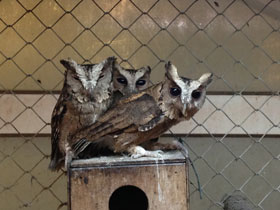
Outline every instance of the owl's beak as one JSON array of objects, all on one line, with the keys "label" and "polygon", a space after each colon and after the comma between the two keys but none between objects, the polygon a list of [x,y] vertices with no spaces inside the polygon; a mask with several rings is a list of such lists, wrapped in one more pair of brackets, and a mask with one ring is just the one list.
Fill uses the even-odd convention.
[{"label": "owl's beak", "polygon": [[182,115],[183,114],[185,117],[187,114],[187,110],[190,109],[189,105],[190,107],[191,97],[189,92],[189,88],[186,84],[185,87],[180,89],[182,90],[181,97],[181,101],[183,105]]},{"label": "owl's beak", "polygon": [[188,115],[188,110],[192,109],[192,107],[191,98],[189,96],[185,96],[183,100],[182,99],[183,106],[182,113],[186,118]]},{"label": "owl's beak", "polygon": [[183,110],[183,115],[185,115],[186,111],[187,105],[188,104],[184,103]]}]

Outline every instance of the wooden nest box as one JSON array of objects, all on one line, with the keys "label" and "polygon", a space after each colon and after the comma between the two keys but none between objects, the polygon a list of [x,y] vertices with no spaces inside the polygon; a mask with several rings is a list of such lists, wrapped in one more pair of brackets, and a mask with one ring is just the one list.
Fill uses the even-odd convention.
[{"label": "wooden nest box", "polygon": [[103,157],[84,160],[76,160],[72,162],[68,172],[68,184],[69,210],[170,210],[189,210],[188,199],[188,166],[185,157],[179,151],[164,153],[162,159],[148,158],[131,159],[130,157],[119,156]]}]

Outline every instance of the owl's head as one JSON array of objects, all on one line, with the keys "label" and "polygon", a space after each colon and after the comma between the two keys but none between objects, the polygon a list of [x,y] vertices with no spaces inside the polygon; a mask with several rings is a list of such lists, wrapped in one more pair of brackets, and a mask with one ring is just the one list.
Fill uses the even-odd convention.
[{"label": "owl's head", "polygon": [[165,66],[166,71],[163,91],[164,93],[160,94],[163,96],[163,100],[166,104],[167,107],[171,108],[171,110],[175,110],[181,114],[184,118],[188,119],[194,115],[203,105],[206,97],[206,89],[212,80],[212,73],[207,73],[203,74],[200,78],[196,80],[178,76],[177,68],[169,61]]},{"label": "owl's head", "polygon": [[133,93],[136,93],[147,88],[150,84],[150,77],[151,69],[149,66],[143,67],[139,69],[125,69],[120,66],[117,62],[115,62],[113,72],[113,82],[114,90],[117,91],[121,92],[123,96],[127,96]]},{"label": "owl's head", "polygon": [[115,57],[109,57],[100,63],[96,64],[78,64],[73,60],[69,58],[66,60],[61,60],[60,63],[66,68],[65,77],[65,83],[67,87],[68,92],[74,95],[78,94],[86,97],[91,98],[95,97],[95,100],[100,101],[102,97],[94,93],[97,92],[99,93],[103,91],[111,92],[112,87],[110,87],[112,79],[112,68],[113,64],[116,59]]}]

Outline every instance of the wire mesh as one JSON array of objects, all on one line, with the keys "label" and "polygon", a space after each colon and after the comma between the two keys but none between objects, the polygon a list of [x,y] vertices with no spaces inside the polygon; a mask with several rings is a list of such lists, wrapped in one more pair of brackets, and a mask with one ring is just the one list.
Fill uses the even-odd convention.
[{"label": "wire mesh", "polygon": [[96,0],[72,1],[50,0],[45,1],[1,0],[0,5],[0,127],[1,138],[0,151],[0,205],[8,209],[66,209],[66,179],[63,172],[56,173],[46,172],[50,151],[50,115],[63,81],[63,70],[59,63],[60,59],[70,57],[81,63],[94,63],[112,55],[117,56],[123,66],[137,68],[144,65],[149,65],[153,68],[152,81],[157,82],[165,60],[172,60],[183,76],[196,77],[205,72],[214,72],[215,79],[209,90],[205,109],[201,110],[186,127],[175,130],[175,134],[182,136],[189,147],[190,155],[200,175],[204,199],[199,199],[195,178],[191,170],[190,175],[191,188],[190,193],[191,209],[222,209],[222,200],[227,194],[238,193],[244,194],[257,209],[279,209],[280,182],[279,141],[279,106],[280,18],[280,2],[276,0],[228,0],[224,1],[218,0],[197,1],[159,0],[142,1],[136,0],[108,1]]}]

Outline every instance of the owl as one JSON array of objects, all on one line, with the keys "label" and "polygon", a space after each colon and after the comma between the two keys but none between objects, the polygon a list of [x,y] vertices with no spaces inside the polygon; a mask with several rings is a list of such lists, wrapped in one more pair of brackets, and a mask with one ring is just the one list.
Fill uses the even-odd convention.
[{"label": "owl", "polygon": [[68,139],[69,144],[71,145],[75,154],[79,154],[80,146],[84,140],[90,141],[98,147],[105,147],[116,153],[127,153],[134,158],[145,156],[156,157],[160,157],[160,151],[149,151],[140,146],[145,142],[158,137],[170,128],[183,120],[188,120],[201,108],[204,103],[206,95],[206,88],[212,80],[212,74],[208,73],[204,74],[196,80],[180,77],[177,72],[177,68],[169,61],[165,66],[166,72],[164,81],[150,87],[145,90],[122,99],[113,107],[106,112],[92,125],[79,131]]},{"label": "owl", "polygon": [[123,96],[129,96],[130,94],[139,92],[147,88],[150,84],[150,78],[151,68],[148,66],[135,70],[136,69],[125,69],[120,66],[120,65],[116,64],[115,66],[116,70],[114,71],[113,72],[113,82],[114,90],[116,90],[120,92]]},{"label": "owl", "polygon": [[116,62],[116,57],[110,57],[98,64],[79,65],[74,61],[70,59],[60,61],[62,65],[66,68],[64,84],[60,96],[52,113],[51,126],[51,143],[52,147],[51,156],[51,161],[48,168],[52,170],[57,170],[63,166],[64,162],[69,162],[72,156],[71,148],[68,144],[67,140],[68,136],[73,134],[82,128],[95,122],[98,117],[108,109],[112,102],[113,87],[112,78],[113,67]]}]

